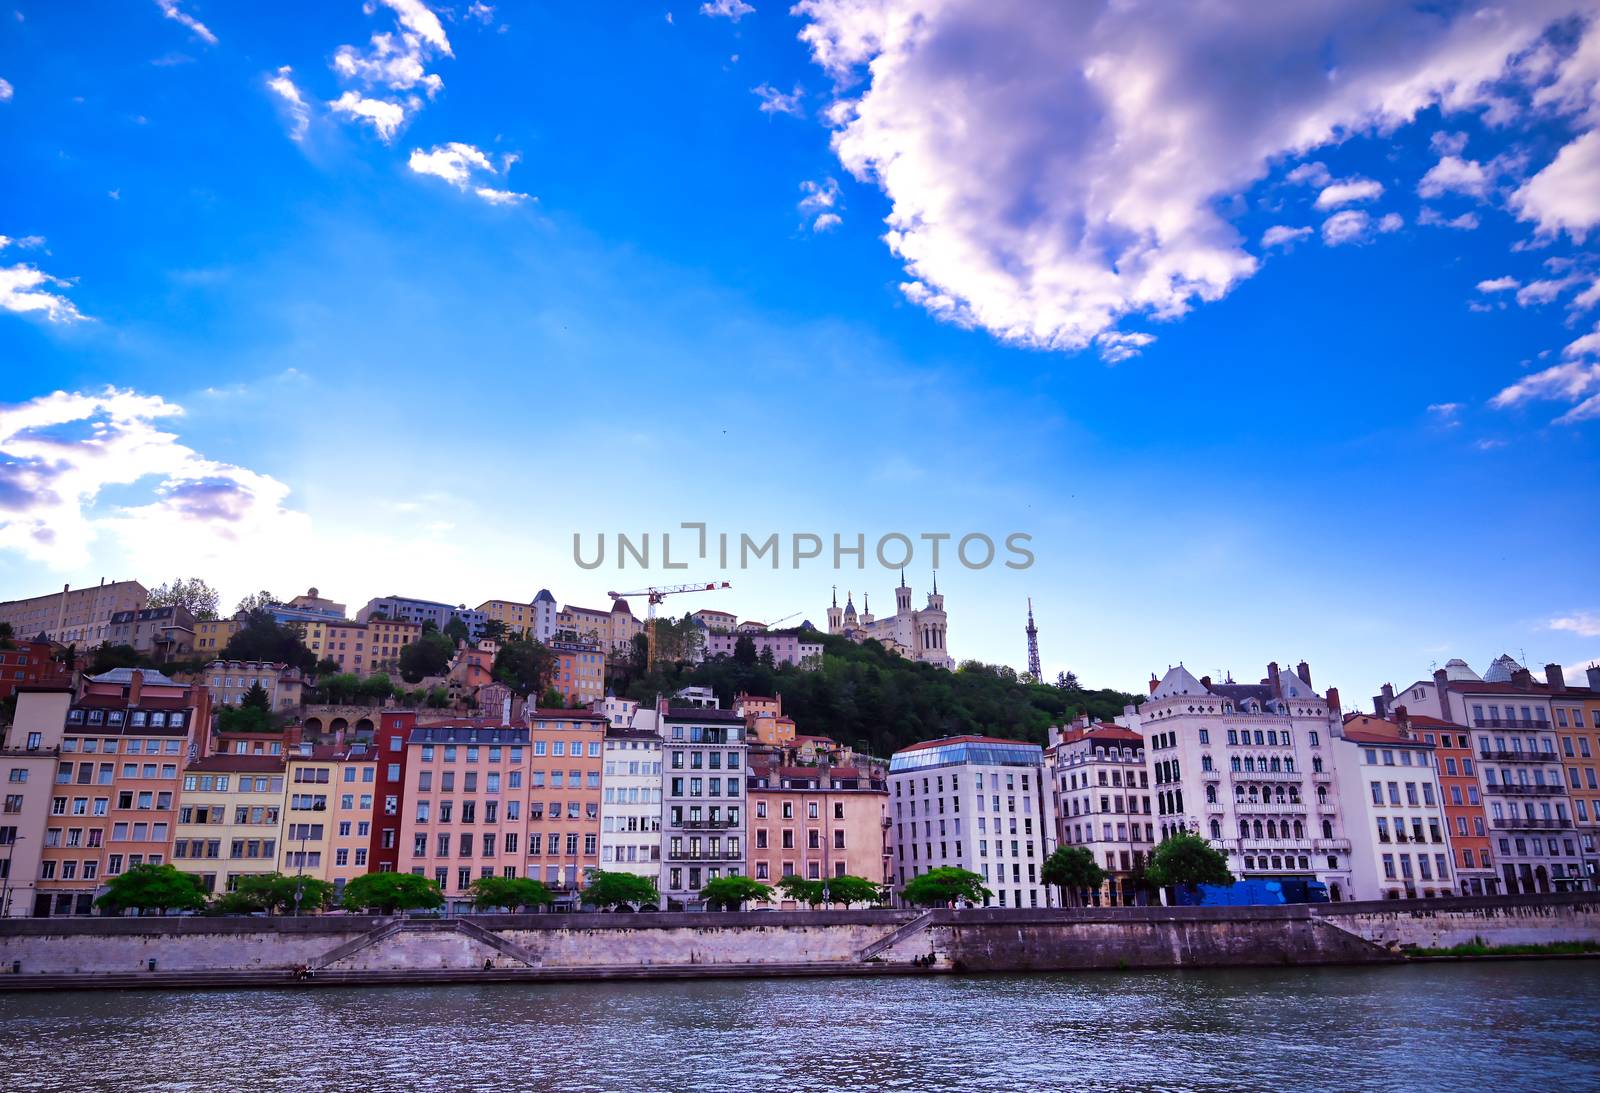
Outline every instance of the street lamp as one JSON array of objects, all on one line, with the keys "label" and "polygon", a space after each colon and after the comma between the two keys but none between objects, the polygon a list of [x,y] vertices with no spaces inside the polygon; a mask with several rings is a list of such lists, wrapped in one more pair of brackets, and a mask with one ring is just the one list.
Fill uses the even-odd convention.
[{"label": "street lamp", "polygon": [[301,850],[299,854],[297,880],[294,895],[294,916],[298,917],[300,913],[303,895],[303,888],[307,841],[309,837],[309,823],[302,823]]}]

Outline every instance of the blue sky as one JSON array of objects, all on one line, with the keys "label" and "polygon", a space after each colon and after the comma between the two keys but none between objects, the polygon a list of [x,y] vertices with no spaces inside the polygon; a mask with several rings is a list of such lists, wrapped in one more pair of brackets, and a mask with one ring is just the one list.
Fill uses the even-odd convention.
[{"label": "blue sky", "polygon": [[[390,592],[468,603],[550,589],[576,604],[677,574],[578,570],[572,534],[656,532],[696,519],[733,533],[1029,532],[1038,562],[1027,572],[942,566],[954,655],[1022,665],[1025,597],[1033,596],[1047,675],[1071,667],[1088,683],[1132,688],[1175,661],[1255,679],[1267,659],[1312,661],[1316,681],[1361,698],[1454,656],[1581,664],[1600,652],[1595,473],[1599,431],[1600,36],[1594,3],[1527,3],[1508,12],[1364,2],[1154,20],[1128,5],[816,0],[804,4],[456,5],[348,0],[271,7],[138,1],[0,6],[0,362],[0,597],[111,577],[204,574],[231,600],[261,585],[287,595],[312,585],[353,605]],[[678,604],[822,620],[831,585],[891,605],[892,574],[810,567],[731,573],[733,591]],[[929,583],[924,555],[908,571],[919,598]]]}]

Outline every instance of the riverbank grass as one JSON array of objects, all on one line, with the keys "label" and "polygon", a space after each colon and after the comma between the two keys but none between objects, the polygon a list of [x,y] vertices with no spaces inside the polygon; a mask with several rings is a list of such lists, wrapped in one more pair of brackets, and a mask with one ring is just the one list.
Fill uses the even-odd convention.
[{"label": "riverbank grass", "polygon": [[1418,948],[1405,950],[1407,956],[1418,957],[1459,957],[1577,955],[1600,953],[1600,941],[1575,941],[1529,944],[1493,945],[1487,944],[1480,938],[1470,942],[1446,948]]}]

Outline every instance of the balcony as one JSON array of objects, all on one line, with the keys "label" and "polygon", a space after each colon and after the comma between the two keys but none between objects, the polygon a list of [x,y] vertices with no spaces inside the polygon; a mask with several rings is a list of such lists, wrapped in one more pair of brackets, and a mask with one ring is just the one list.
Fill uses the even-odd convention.
[{"label": "balcony", "polygon": [[1272,802],[1265,802],[1235,801],[1235,811],[1242,814],[1256,815],[1271,814],[1305,814],[1307,807],[1303,801],[1278,803]]},{"label": "balcony", "polygon": [[1478,753],[1479,759],[1483,761],[1498,761],[1502,762],[1515,761],[1537,763],[1557,763],[1559,759],[1554,751],[1485,750],[1481,748]]},{"label": "balcony", "polygon": [[742,853],[725,849],[715,850],[670,849],[665,856],[669,861],[703,862],[736,862],[744,860]]},{"label": "balcony", "polygon": [[1307,853],[1307,843],[1303,840],[1263,839],[1248,838],[1250,839],[1226,839],[1222,841],[1222,849],[1238,853]]},{"label": "balcony", "polygon": [[1571,821],[1552,818],[1505,817],[1494,817],[1491,822],[1494,828],[1504,830],[1554,830],[1571,829]]},{"label": "balcony", "polygon": [[1509,795],[1550,796],[1564,795],[1566,791],[1563,786],[1552,784],[1522,784],[1490,783],[1485,786],[1485,792],[1490,794]]},{"label": "balcony", "polygon": [[1231,779],[1235,782],[1300,782],[1304,777],[1303,772],[1293,771],[1246,771],[1229,771]]},{"label": "balcony", "polygon": [[722,830],[733,829],[739,826],[738,821],[729,819],[703,820],[686,820],[673,826],[688,830]]},{"label": "balcony", "polygon": [[1541,730],[1548,731],[1551,727],[1550,722],[1543,720],[1534,720],[1511,718],[1475,718],[1473,723],[1475,728],[1499,728]]},{"label": "balcony", "polygon": [[1350,840],[1343,839],[1317,839],[1313,841],[1313,849],[1319,852],[1349,852],[1351,848]]}]

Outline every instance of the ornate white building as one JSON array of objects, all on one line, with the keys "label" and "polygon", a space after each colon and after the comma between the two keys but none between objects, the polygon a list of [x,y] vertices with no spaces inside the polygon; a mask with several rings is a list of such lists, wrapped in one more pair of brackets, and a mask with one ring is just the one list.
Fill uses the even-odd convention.
[{"label": "ornate white building", "polygon": [[903,570],[902,579],[895,591],[896,610],[894,615],[876,619],[870,611],[864,593],[863,610],[858,614],[853,603],[853,595],[847,592],[847,601],[843,610],[838,606],[836,592],[828,611],[828,633],[846,636],[858,642],[871,638],[905,657],[952,670],[956,664],[947,647],[948,620],[942,595],[938,592],[936,577],[925,608],[918,610],[912,608],[912,590],[906,583]]},{"label": "ornate white building", "polygon": [[1261,684],[1214,683],[1209,676],[1197,679],[1180,664],[1157,682],[1152,675],[1150,699],[1136,709],[1128,707],[1118,722],[1144,736],[1156,814],[1157,840],[1178,829],[1201,834],[1227,855],[1230,870],[1240,879],[1312,878],[1326,885],[1333,899],[1349,899],[1352,893],[1351,846],[1344,824],[1331,747],[1342,719],[1336,688],[1319,697],[1311,685],[1309,667],[1302,661],[1294,672],[1282,671],[1272,662]]}]

